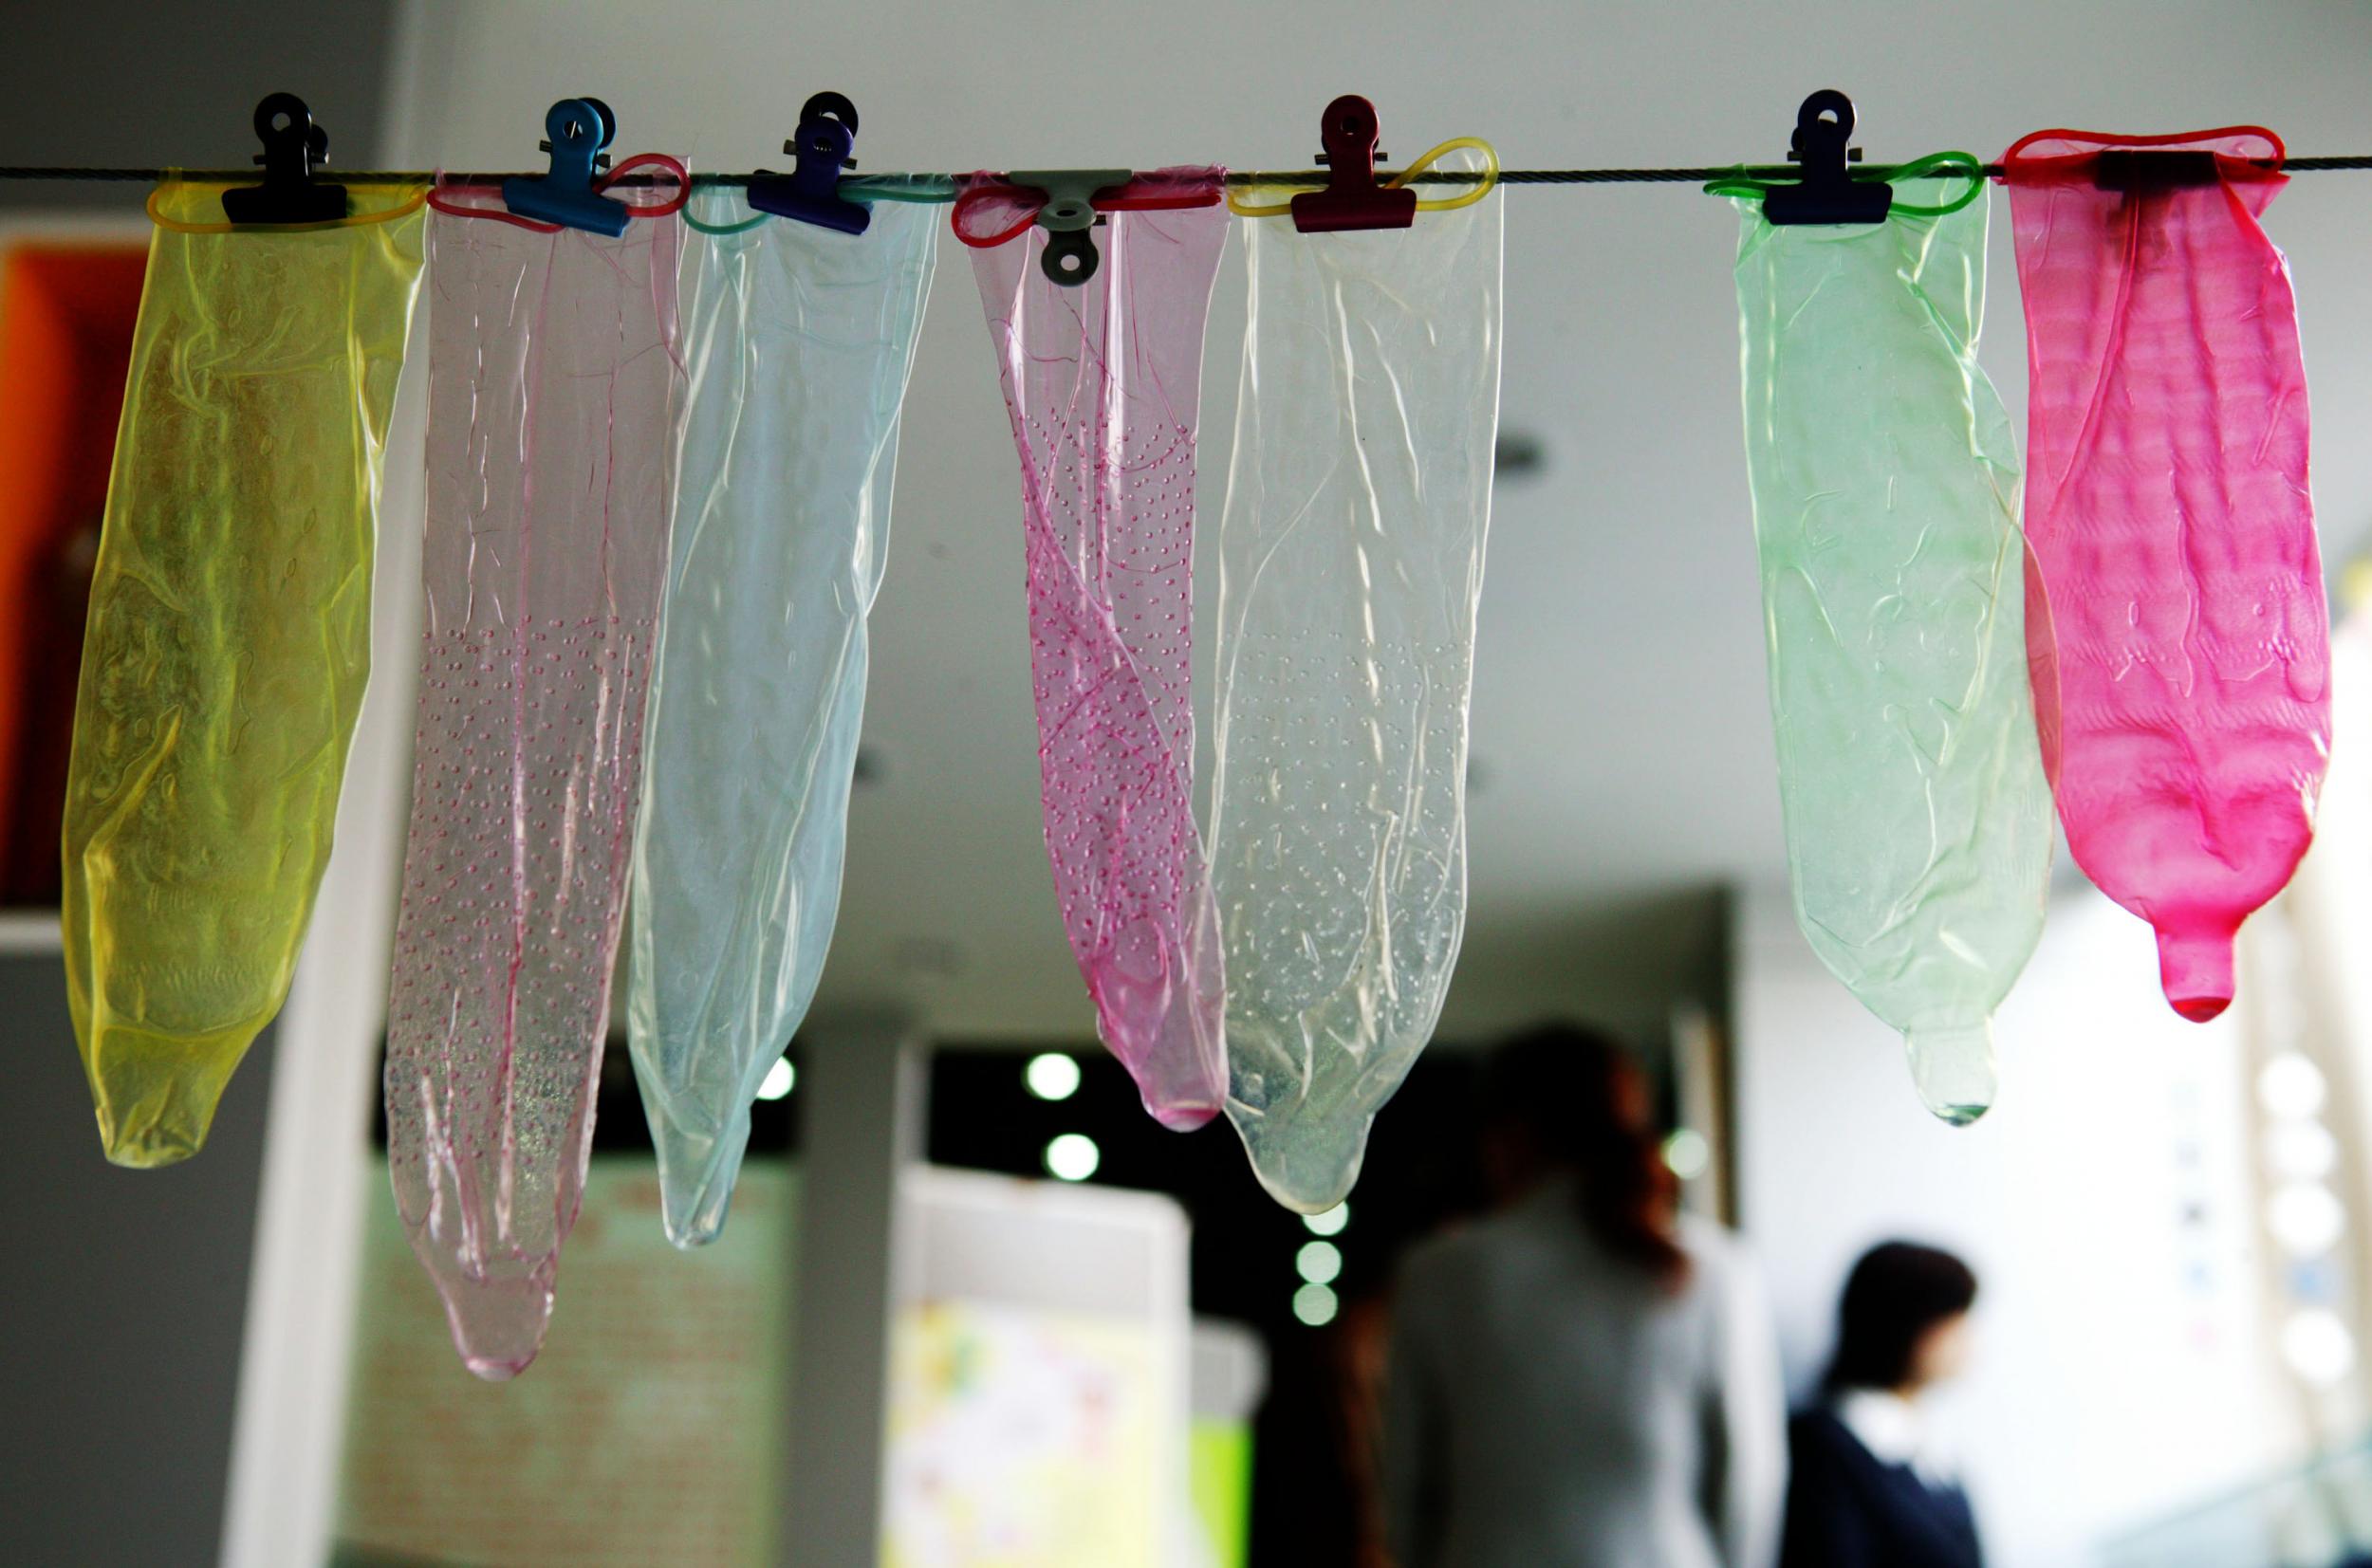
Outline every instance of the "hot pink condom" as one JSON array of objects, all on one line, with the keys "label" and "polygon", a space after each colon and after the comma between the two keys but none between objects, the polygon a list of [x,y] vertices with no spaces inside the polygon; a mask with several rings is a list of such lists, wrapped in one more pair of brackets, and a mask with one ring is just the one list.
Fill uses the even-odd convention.
[{"label": "hot pink condom", "polygon": [[2283,185],[2281,141],[2263,129],[2234,128],[2167,138],[2123,138],[2051,129],[2024,138],[2004,155],[2031,363],[2027,496],[2029,660],[2045,763],[2074,858],[2098,886],[2156,928],[2164,994],[2178,1013],[2200,1022],[2221,1014],[2233,994],[2233,939],[2242,920],[2284,887],[2308,844],[2329,739],[2326,608],[2308,488],[2308,407],[2290,277],[2257,219]]},{"label": "hot pink condom", "polygon": [[1097,195],[1103,224],[1084,231],[1099,259],[1083,284],[1055,283],[1041,264],[1049,243],[1065,243],[1035,222],[1043,193],[987,175],[967,181],[954,213],[955,232],[971,249],[1021,462],[1028,615],[1046,838],[1066,932],[1097,1010],[1100,1036],[1133,1075],[1148,1113],[1168,1127],[1190,1130],[1211,1119],[1225,1103],[1224,994],[1215,911],[1192,805],[1194,723],[1190,695],[1195,457],[1204,323],[1228,222],[1221,170],[1193,168],[1133,176]]}]

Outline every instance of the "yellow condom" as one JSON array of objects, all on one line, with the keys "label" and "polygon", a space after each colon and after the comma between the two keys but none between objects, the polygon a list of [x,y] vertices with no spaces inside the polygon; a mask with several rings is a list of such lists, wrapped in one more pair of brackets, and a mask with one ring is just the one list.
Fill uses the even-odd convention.
[{"label": "yellow condom", "polygon": [[422,262],[421,189],[358,187],[355,216],[322,226],[235,229],[222,221],[220,187],[168,182],[149,201],[156,221],[88,614],[65,816],[64,939],[72,1014],[107,1158],[136,1168],[173,1163],[201,1147],[225,1084],[252,1040],[281,1008],[331,842],[343,770],[367,674],[374,540],[384,441]]}]

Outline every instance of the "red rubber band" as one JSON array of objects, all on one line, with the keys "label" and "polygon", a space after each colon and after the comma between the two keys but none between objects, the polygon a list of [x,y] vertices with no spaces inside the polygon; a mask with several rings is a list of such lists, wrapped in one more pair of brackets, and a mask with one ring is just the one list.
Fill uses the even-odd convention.
[{"label": "red rubber band", "polygon": [[2016,161],[2029,167],[2059,161],[2075,161],[2097,156],[2097,149],[2078,154],[2025,156],[2025,149],[2038,142],[2066,139],[2121,148],[2169,147],[2230,138],[2257,138],[2271,147],[2270,158],[2251,158],[2241,155],[2215,153],[2219,166],[2240,178],[2261,178],[2280,176],[2288,153],[2283,139],[2270,128],[2254,125],[2237,125],[2173,135],[2139,136],[2089,132],[2061,127],[2040,130],[2021,138],[2002,154],[2005,184],[2010,165]]},{"label": "red rubber band", "polygon": [[501,221],[536,232],[558,233],[560,227],[521,217],[501,207],[479,207],[459,205],[442,199],[442,194],[446,189],[495,192],[498,188],[481,184],[446,185],[440,181],[431,188],[427,200],[432,210],[453,216]]},{"label": "red rubber band", "polygon": [[[1151,194],[1162,188],[1133,178],[1129,182],[1118,188],[1112,196],[1096,198],[1093,204],[1099,212],[1168,211],[1192,210],[1219,205],[1224,199],[1224,187],[1216,184],[1207,192],[1186,194]],[[1150,186],[1147,194],[1133,195],[1128,194],[1141,184]]]},{"label": "red rubber band", "polygon": [[[951,226],[960,242],[974,249],[991,249],[1006,244],[1028,231],[1036,221],[1036,213],[1044,206],[1043,194],[1027,187],[1010,184],[978,184],[968,187],[958,194],[951,211]],[[991,197],[1028,204],[1033,195],[1040,198],[1015,225],[991,237],[976,238],[965,231],[962,220],[967,210]]]},{"label": "red rubber band", "polygon": [[691,188],[689,173],[681,162],[672,156],[647,153],[628,158],[618,164],[591,188],[598,194],[606,191],[627,173],[641,167],[662,166],[672,171],[677,179],[676,194],[668,202],[645,206],[627,201],[623,203],[632,217],[654,218],[674,214],[685,207]]}]

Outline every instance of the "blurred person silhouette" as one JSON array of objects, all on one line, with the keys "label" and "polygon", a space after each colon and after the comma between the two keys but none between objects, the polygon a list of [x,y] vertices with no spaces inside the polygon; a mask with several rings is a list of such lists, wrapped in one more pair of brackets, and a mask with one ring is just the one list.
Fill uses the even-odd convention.
[{"label": "blurred person silhouette", "polygon": [[1551,1024],[1504,1044],[1484,1071],[1482,1148],[1493,1212],[1417,1247],[1403,1264],[1394,1305],[1382,1464],[1389,1534],[1400,1568],[1767,1568],[1777,1553],[1784,1485],[1784,1408],[1774,1339],[1754,1271],[1724,1230],[1677,1210],[1677,1189],[1654,1133],[1646,1078],[1620,1044],[1592,1028]]},{"label": "blurred person silhouette", "polygon": [[1791,1467],[1783,1568],[1981,1568],[1982,1555],[1971,1504],[1921,1407],[1924,1394],[1959,1373],[1967,1357],[1969,1315],[1977,1295],[1977,1280],[1967,1264],[1948,1251],[1892,1240],[1871,1248],[1855,1264],[1842,1296],[1836,1350],[1817,1406],[1799,1414],[1790,1425]]}]

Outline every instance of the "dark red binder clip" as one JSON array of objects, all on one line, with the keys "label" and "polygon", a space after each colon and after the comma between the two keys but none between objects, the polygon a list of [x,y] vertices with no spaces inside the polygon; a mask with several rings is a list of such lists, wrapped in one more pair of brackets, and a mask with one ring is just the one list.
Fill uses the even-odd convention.
[{"label": "dark red binder clip", "polygon": [[1410,228],[1417,211],[1418,195],[1413,188],[1386,188],[1376,183],[1375,167],[1380,133],[1379,116],[1373,104],[1363,97],[1344,94],[1327,106],[1322,127],[1323,152],[1317,160],[1330,172],[1326,189],[1295,194],[1290,201],[1291,217],[1297,231],[1318,232]]}]

